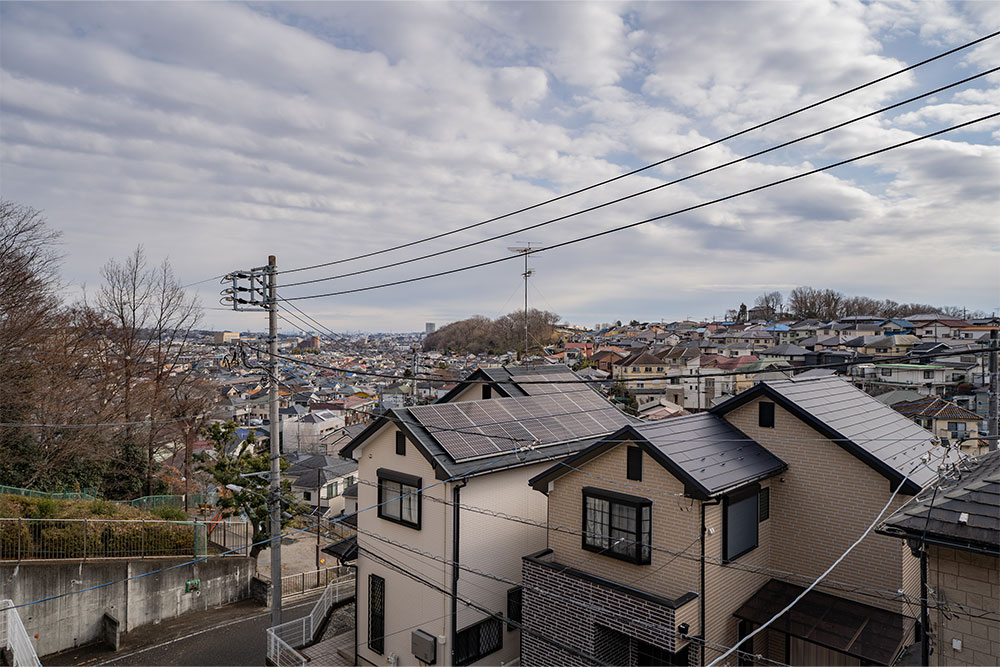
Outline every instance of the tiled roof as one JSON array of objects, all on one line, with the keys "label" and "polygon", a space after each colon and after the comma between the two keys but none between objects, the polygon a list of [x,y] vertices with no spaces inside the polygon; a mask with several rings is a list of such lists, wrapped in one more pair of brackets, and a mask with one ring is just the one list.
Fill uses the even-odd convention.
[{"label": "tiled roof", "polygon": [[884,523],[879,532],[891,534],[917,536],[925,534],[930,542],[976,551],[984,551],[1000,557],[1000,468],[1000,452],[992,452],[969,462],[961,463],[955,473],[946,476],[934,487],[927,489],[904,506]]},{"label": "tiled roof", "polygon": [[897,402],[891,405],[893,409],[908,417],[947,419],[980,420],[980,416],[973,412],[950,401],[945,400],[936,396],[909,401]]}]

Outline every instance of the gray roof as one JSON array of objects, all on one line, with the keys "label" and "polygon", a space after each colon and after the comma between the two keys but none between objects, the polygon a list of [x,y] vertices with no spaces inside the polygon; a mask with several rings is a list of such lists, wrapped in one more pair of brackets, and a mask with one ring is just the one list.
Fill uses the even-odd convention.
[{"label": "gray roof", "polygon": [[985,551],[1000,557],[1000,468],[1000,452],[992,452],[976,459],[958,464],[954,474],[945,476],[935,487],[928,488],[905,505],[884,523],[879,532],[898,535],[926,535],[929,542],[975,551]]},{"label": "gray roof", "polygon": [[702,413],[642,424],[633,428],[653,447],[663,454],[683,475],[682,480],[693,484],[707,496],[713,496],[737,486],[769,476],[787,467],[784,462],[723,419],[711,413]]},{"label": "gray roof", "polygon": [[[936,449],[934,435],[840,377],[806,379],[768,380],[711,410],[722,414],[762,395],[768,395],[852,454],[888,478],[893,489],[908,475],[909,482],[904,485],[903,492],[912,496],[937,476],[934,470],[919,463],[920,454]],[[941,454],[939,449],[931,456]]]}]

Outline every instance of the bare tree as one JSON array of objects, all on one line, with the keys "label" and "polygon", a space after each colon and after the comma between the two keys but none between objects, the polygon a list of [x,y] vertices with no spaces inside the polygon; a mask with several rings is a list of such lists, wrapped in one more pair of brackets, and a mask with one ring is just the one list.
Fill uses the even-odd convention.
[{"label": "bare tree", "polygon": [[783,300],[782,295],[780,291],[773,291],[762,294],[755,299],[755,306],[764,308],[768,320],[774,317],[781,312]]}]

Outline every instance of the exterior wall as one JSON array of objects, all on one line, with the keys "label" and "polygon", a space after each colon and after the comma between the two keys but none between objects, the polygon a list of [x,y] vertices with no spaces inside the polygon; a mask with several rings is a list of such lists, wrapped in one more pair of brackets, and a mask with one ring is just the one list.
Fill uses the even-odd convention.
[{"label": "exterior wall", "polygon": [[[789,469],[773,481],[771,495],[771,539],[783,547],[772,551],[770,568],[796,573],[802,577],[797,583],[817,577],[861,535],[889,499],[892,490],[888,480],[779,406],[775,406],[775,428],[759,428],[757,399],[726,414],[725,418],[787,463]],[[872,532],[830,575],[830,580],[886,591],[895,591],[904,586],[904,578],[912,587],[912,561],[916,561],[903,541]],[[913,614],[905,602],[826,587],[827,592],[902,614]],[[888,516],[911,498],[899,493],[884,516]],[[904,577],[904,562],[909,575]]]},{"label": "exterior wall", "polygon": [[[476,383],[470,385],[464,389],[456,396],[449,401],[450,403],[482,400],[482,390],[483,384]],[[502,397],[498,392],[494,391],[491,397]]]},{"label": "exterior wall", "polygon": [[[670,599],[699,590],[700,576],[699,564],[700,516],[697,502],[682,496],[684,489],[680,482],[647,455],[643,454],[643,481],[627,481],[625,476],[627,447],[623,444],[586,463],[580,470],[572,471],[556,480],[548,495],[548,521],[551,526],[568,526],[574,533],[549,531],[549,545],[557,562],[606,579],[622,583]],[[652,551],[650,564],[638,565],[583,549],[581,531],[583,523],[582,488],[589,486],[652,499]],[[678,551],[694,556],[690,558],[677,557],[667,565]]]},{"label": "exterior wall", "polygon": [[[928,585],[942,602],[966,605],[980,609],[997,610],[1000,606],[1000,559],[970,552],[931,545],[928,554]],[[941,609],[929,609],[931,627],[934,633],[932,663],[936,665],[1000,665],[1000,625],[994,620],[974,618],[964,614],[945,614]],[[957,650],[952,646],[955,639],[961,640],[961,649]]]},{"label": "exterior wall", "polygon": [[[462,564],[514,582],[521,582],[521,556],[545,549],[547,529],[470,511],[461,511],[459,535],[460,549],[459,560]],[[460,492],[462,504],[496,511],[541,522],[546,520],[546,498],[529,487],[526,481],[552,465],[547,462],[473,478]],[[506,617],[507,592],[513,585],[461,570],[459,581],[459,595]],[[521,632],[516,629],[509,631],[505,629],[503,636],[503,648],[474,664],[501,664],[516,660],[520,653]],[[458,630],[486,618],[485,614],[460,603],[458,607]],[[447,558],[451,558],[451,546],[449,542]]]},{"label": "exterior wall", "polygon": [[[411,630],[398,632],[404,628],[422,629],[432,635],[449,638],[450,607],[447,597],[427,586],[411,579],[371,557],[364,550],[370,550],[412,573],[449,591],[451,576],[448,566],[378,540],[364,533],[374,533],[421,550],[450,557],[451,549],[450,511],[449,506],[430,500],[428,496],[444,500],[450,499],[449,485],[438,485],[424,491],[421,503],[421,529],[417,530],[378,517],[377,509],[358,513],[358,580],[356,614],[359,661],[383,665],[391,654],[398,655],[400,665],[412,665],[417,663],[411,652]],[[376,469],[385,468],[421,477],[424,487],[436,483],[432,467],[412,443],[408,443],[405,457],[395,454],[395,426],[387,425],[355,454],[358,459],[358,508],[370,508],[378,503],[377,487],[370,484],[377,481]],[[385,579],[385,628],[384,652],[381,656],[368,648],[368,581],[372,573]],[[450,645],[438,643],[438,656],[450,656]]]}]

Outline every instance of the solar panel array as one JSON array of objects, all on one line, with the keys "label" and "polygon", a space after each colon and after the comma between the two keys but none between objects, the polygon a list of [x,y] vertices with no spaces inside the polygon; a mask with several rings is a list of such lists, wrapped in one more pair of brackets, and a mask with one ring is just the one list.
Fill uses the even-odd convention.
[{"label": "solar panel array", "polygon": [[[522,388],[529,396],[586,391],[591,391],[586,383],[580,382],[580,378],[572,373],[544,373],[512,374],[510,378]],[[550,383],[553,381],[572,381],[563,383]]]},{"label": "solar panel array", "polygon": [[522,397],[411,407],[409,412],[441,445],[456,462],[503,453],[537,442],[544,445],[606,434],[630,423],[630,419],[594,391],[574,391],[562,393],[557,392]]}]

